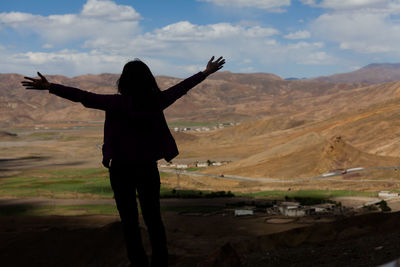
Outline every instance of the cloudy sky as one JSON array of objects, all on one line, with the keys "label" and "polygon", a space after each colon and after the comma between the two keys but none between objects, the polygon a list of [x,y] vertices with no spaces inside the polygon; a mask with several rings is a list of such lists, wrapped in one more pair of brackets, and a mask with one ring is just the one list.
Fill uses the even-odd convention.
[{"label": "cloudy sky", "polygon": [[120,73],[124,64],[131,59],[139,58],[146,62],[155,74],[183,77],[203,69],[210,56],[224,56],[227,61],[225,69],[234,72],[268,72],[284,77],[311,77],[351,71],[370,63],[400,62],[400,0],[167,0],[71,0],[65,1],[43,0],[13,0],[0,2],[0,73],[18,73],[33,76],[37,70],[47,74],[59,74],[73,76],[90,73]]}]

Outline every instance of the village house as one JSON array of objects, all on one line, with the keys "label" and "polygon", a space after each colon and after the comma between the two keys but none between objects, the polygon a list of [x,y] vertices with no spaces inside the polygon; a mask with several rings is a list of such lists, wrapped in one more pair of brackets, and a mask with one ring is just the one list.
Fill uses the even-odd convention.
[{"label": "village house", "polygon": [[184,169],[188,168],[188,165],[186,164],[178,164],[177,163],[176,168],[180,169]]},{"label": "village house", "polygon": [[196,167],[206,167],[209,165],[205,162],[198,162],[197,164],[196,162]]},{"label": "village house", "polygon": [[392,192],[388,191],[381,191],[378,193],[378,197],[383,198],[394,198],[399,197],[399,193]]}]

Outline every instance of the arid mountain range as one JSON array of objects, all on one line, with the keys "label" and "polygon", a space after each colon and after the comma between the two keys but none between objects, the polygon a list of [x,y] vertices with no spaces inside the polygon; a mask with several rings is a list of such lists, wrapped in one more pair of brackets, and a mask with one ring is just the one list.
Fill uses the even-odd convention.
[{"label": "arid mountain range", "polygon": [[[357,72],[373,78],[368,70],[374,69],[376,80],[367,84],[366,80],[348,83],[327,82],[316,80],[285,80],[275,75],[266,73],[238,74],[225,71],[214,74],[165,111],[169,122],[241,122],[240,125],[208,133],[174,133],[181,151],[178,159],[191,161],[211,159],[220,159],[233,160],[230,164],[220,167],[213,167],[206,171],[213,173],[224,173],[255,177],[310,177],[333,170],[357,167],[400,166],[400,82],[393,81],[385,83],[379,83],[382,76],[372,64]],[[0,124],[3,129],[23,126],[30,127],[36,124],[45,123],[75,121],[103,121],[104,112],[86,109],[79,104],[69,102],[44,92],[24,90],[19,83],[23,77],[17,74],[0,74]],[[51,82],[64,84],[100,93],[116,93],[115,85],[118,75],[111,74],[87,75],[70,78],[59,76],[48,76]],[[156,78],[161,89],[165,89],[175,84],[182,79],[162,76]],[[393,72],[397,67],[389,65]]]},{"label": "arid mountain range", "polygon": [[[326,117],[340,110],[352,109],[346,103],[348,98],[357,94],[360,88],[364,88],[361,83],[341,84],[311,80],[303,80],[287,81],[275,75],[265,73],[243,74],[236,74],[228,72],[220,72],[212,76],[192,90],[172,107],[166,110],[167,118],[171,121],[189,121],[208,122],[241,121],[269,116],[273,116],[303,113],[310,118]],[[0,110],[1,118],[0,125],[31,124],[40,122],[63,121],[100,121],[104,119],[104,114],[98,111],[85,109],[79,104],[75,104],[48,94],[47,92],[25,91],[19,83],[23,78],[20,74],[0,74]],[[102,74],[100,75],[86,75],[69,78],[62,76],[48,76],[49,81],[76,87],[98,93],[116,93],[115,83],[118,78],[118,74]],[[360,103],[356,106],[366,106],[380,101],[388,97],[388,92],[377,93],[378,97],[369,98],[371,94],[360,92],[367,102]],[[180,79],[169,77],[161,76],[156,78],[161,89],[165,89],[177,83]]]},{"label": "arid mountain range", "polygon": [[359,69],[352,72],[346,73],[336,74],[329,76],[318,77],[311,80],[320,81],[338,83],[355,83],[376,84],[388,82],[396,81],[400,80],[400,63],[387,63],[379,64],[375,63],[371,64]]}]

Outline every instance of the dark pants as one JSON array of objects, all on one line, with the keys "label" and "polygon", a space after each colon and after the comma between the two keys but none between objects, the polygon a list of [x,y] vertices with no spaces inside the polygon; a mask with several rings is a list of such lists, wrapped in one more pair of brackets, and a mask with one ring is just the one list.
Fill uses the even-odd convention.
[{"label": "dark pants", "polygon": [[157,167],[156,162],[146,163],[121,164],[113,161],[110,170],[110,179],[112,188],[114,192],[116,204],[119,212],[123,228],[124,235],[128,256],[133,266],[149,266],[147,256],[142,244],[142,240],[139,226],[137,202],[136,201],[136,189],[138,193],[142,215],[148,230],[152,248],[151,266],[168,266],[168,255],[165,231],[160,212],[160,179]]}]

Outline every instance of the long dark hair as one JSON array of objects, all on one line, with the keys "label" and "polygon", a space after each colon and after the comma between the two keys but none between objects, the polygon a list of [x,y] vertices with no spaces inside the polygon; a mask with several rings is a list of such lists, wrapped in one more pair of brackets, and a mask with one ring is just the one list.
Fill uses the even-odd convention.
[{"label": "long dark hair", "polygon": [[117,85],[118,91],[121,95],[126,96],[131,96],[139,106],[155,107],[158,103],[158,97],[160,92],[161,92],[154,77],[149,68],[145,63],[138,59],[136,59],[125,64],[122,73],[120,77],[117,81]]}]

